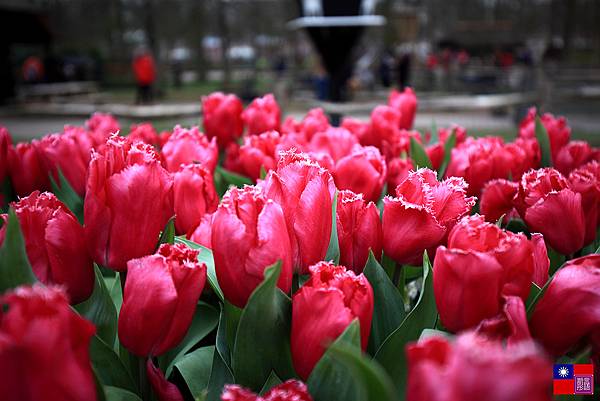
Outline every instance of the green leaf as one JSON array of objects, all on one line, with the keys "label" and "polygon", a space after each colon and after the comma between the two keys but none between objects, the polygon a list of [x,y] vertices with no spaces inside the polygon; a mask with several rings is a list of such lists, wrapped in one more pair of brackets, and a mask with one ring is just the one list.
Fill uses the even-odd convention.
[{"label": "green leaf", "polygon": [[211,372],[208,385],[208,393],[205,401],[221,401],[220,396],[222,392],[224,385],[233,383],[234,381],[233,375],[228,367],[223,360],[218,352],[213,352],[213,360],[211,368]]},{"label": "green leaf", "polygon": [[261,165],[260,170],[260,174],[259,178],[264,180],[267,174],[267,172],[264,166],[265,165]]},{"label": "green leaf", "polygon": [[353,351],[356,355],[360,355],[361,351],[360,329],[359,324],[356,318],[325,352],[323,356],[315,366],[306,383],[310,393],[315,401],[327,401],[336,400],[353,401],[364,400],[366,396],[365,390],[353,379],[349,373],[349,367],[339,362],[332,354],[331,347],[342,344],[350,347],[349,351]]},{"label": "green leaf", "polygon": [[106,386],[113,386],[129,390],[133,392],[137,391],[136,387],[132,378],[125,366],[111,347],[96,335],[92,337],[90,345],[90,358],[95,371],[101,383]]},{"label": "green leaf", "polygon": [[444,157],[443,161],[438,170],[438,179],[442,179],[449,164],[451,160],[452,150],[456,143],[456,137],[455,130],[454,128],[450,136],[449,136],[444,144]]},{"label": "green leaf", "polygon": [[121,280],[121,276],[117,275],[114,280],[113,284],[110,291],[110,295],[118,315],[120,312],[121,307],[123,302],[123,298]]},{"label": "green leaf", "polygon": [[532,283],[532,289],[526,303],[526,308],[528,320],[533,313],[536,305],[543,296],[552,281],[552,276],[545,284],[541,289],[536,285]]},{"label": "green leaf", "polygon": [[219,318],[218,312],[210,305],[201,301],[197,305],[192,322],[188,330],[186,335],[179,345],[159,357],[159,364],[165,373],[165,377],[169,377],[175,364],[191,349],[216,328]]},{"label": "green leaf", "polygon": [[226,170],[220,166],[216,166],[216,172],[220,174],[224,180],[228,185],[231,185],[242,188],[245,185],[253,185],[253,181],[249,178]]},{"label": "green leaf", "polygon": [[391,332],[398,328],[406,316],[404,309],[404,303],[401,295],[382,267],[375,258],[371,251],[363,272],[373,289],[374,297],[374,308],[371,332],[369,339],[369,348],[373,354],[381,345]]},{"label": "green leaf", "polygon": [[271,373],[267,379],[267,380],[258,394],[263,395],[271,389],[276,386],[282,383],[282,380],[276,375],[274,371],[271,371]]},{"label": "green leaf", "polygon": [[542,290],[537,284],[533,283],[532,282],[529,295],[525,303],[526,310],[527,309],[529,309],[530,304],[531,304],[538,299],[537,298]]},{"label": "green leaf", "polygon": [[217,279],[213,255],[211,250],[203,246],[192,241],[186,239],[182,237],[175,237],[175,242],[182,243],[193,249],[197,249],[201,250],[198,257],[198,261],[205,264],[207,268],[207,278],[213,290],[217,295],[221,301],[224,301],[224,296]]},{"label": "green leaf", "polygon": [[535,135],[539,145],[541,154],[541,160],[540,167],[551,167],[553,163],[552,162],[551,148],[548,133],[539,116],[536,116],[535,123]]},{"label": "green leaf", "polygon": [[0,294],[8,290],[24,284],[32,284],[37,281],[29,262],[25,247],[24,239],[21,230],[20,225],[13,208],[9,208],[8,219],[4,241],[0,249]]},{"label": "green leaf", "polygon": [[206,346],[198,349],[186,355],[175,363],[175,368],[179,371],[187,385],[194,399],[198,399],[202,394],[207,392],[211,373],[212,363],[215,351],[215,346]]},{"label": "green leaf", "polygon": [[350,377],[365,390],[359,392],[366,394],[365,401],[371,400],[384,401],[395,401],[397,398],[394,385],[385,370],[375,361],[370,359],[359,353],[357,354],[354,348],[350,347],[346,344],[333,344],[329,349],[331,357],[347,368],[350,373]]},{"label": "green leaf", "polygon": [[338,195],[337,190],[333,198],[332,207],[332,227],[329,244],[326,255],[324,260],[328,261],[330,260],[337,264],[339,263],[340,253],[337,231],[337,220],[336,216]]},{"label": "green leaf", "polygon": [[64,176],[60,168],[57,169],[59,182],[57,184],[51,172],[49,175],[52,191],[56,196],[60,200],[70,209],[82,225],[84,221],[83,216],[83,207],[84,203],[82,198],[79,195],[72,187],[68,181]]},{"label": "green leaf", "polygon": [[169,220],[165,226],[164,230],[162,232],[159,240],[158,245],[159,246],[166,243],[170,244],[174,244],[175,242],[175,227],[174,225],[176,216],[172,216]]},{"label": "green leaf", "polygon": [[548,256],[550,260],[549,275],[551,276],[565,263],[566,259],[565,255],[562,254],[550,247],[547,247],[547,250]]},{"label": "green leaf", "polygon": [[80,315],[95,324],[97,330],[97,334],[102,340],[108,344],[114,344],[117,331],[117,314],[116,309],[99,268],[94,264],[95,278],[95,282],[93,292],[90,298],[74,307]]},{"label": "green leaf", "polygon": [[237,330],[232,357],[232,367],[236,382],[251,388],[256,391],[260,390],[272,371],[279,373],[282,377],[289,377],[294,376],[289,342],[290,332],[291,301],[277,286],[277,282],[281,269],[281,261],[265,269],[263,282],[254,290],[242,312]]},{"label": "green leaf", "polygon": [[410,139],[410,156],[414,163],[416,168],[420,168],[425,167],[432,169],[432,164],[422,144],[418,142],[415,138],[411,136]]},{"label": "green leaf", "polygon": [[375,357],[389,374],[395,384],[403,400],[406,392],[407,366],[405,351],[405,346],[410,342],[417,340],[424,329],[430,328],[434,328],[437,318],[437,312],[433,290],[433,282],[431,266],[426,252],[424,252],[423,263],[423,282],[419,298],[414,308],[407,316],[402,323],[384,342],[378,350]]},{"label": "green leaf", "polygon": [[106,399],[106,401],[142,401],[139,396],[131,392],[121,388],[110,386],[104,386],[104,390]]}]

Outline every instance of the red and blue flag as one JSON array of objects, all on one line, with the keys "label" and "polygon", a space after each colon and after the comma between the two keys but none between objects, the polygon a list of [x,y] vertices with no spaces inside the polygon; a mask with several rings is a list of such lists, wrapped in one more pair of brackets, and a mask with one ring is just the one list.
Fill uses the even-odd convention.
[{"label": "red and blue flag", "polygon": [[554,367],[553,394],[557,395],[566,394],[593,394],[593,373],[594,369],[592,364],[555,364]]}]

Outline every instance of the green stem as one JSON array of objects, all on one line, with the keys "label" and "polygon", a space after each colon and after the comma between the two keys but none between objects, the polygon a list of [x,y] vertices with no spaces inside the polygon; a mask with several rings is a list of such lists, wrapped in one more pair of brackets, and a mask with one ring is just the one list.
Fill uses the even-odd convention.
[{"label": "green stem", "polygon": [[142,357],[138,357],[138,366],[139,382],[140,394],[143,401],[150,401],[151,394],[149,382],[147,377],[146,366],[146,359]]}]

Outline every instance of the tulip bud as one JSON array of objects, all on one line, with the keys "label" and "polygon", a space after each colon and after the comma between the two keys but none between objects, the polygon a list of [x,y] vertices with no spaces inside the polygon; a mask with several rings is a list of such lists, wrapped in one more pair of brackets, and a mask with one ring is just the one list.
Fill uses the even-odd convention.
[{"label": "tulip bud", "polygon": [[9,147],[8,154],[8,165],[11,181],[16,194],[20,196],[26,196],[36,190],[44,191],[50,189],[50,181],[47,173],[44,168],[40,153],[37,148],[38,140],[34,140],[30,143],[19,142],[13,147]]},{"label": "tulip bud", "polygon": [[400,114],[400,118],[398,128],[408,130],[412,128],[416,113],[417,107],[417,98],[412,88],[406,87],[402,93],[394,89],[390,93],[388,101],[389,106],[397,110]]},{"label": "tulip bud", "polygon": [[370,146],[355,145],[351,153],[338,161],[335,167],[334,177],[337,188],[341,190],[348,189],[354,192],[363,194],[366,200],[375,202],[379,200],[387,175],[387,170],[385,161],[377,148]]},{"label": "tulip bud", "polygon": [[0,126],[0,185],[4,182],[7,177],[9,173],[9,168],[8,159],[9,151],[12,147],[12,140],[9,131],[4,127]]},{"label": "tulip bud", "polygon": [[505,401],[514,400],[548,401],[552,399],[550,390],[552,381],[551,363],[532,341],[526,341],[504,348],[501,342],[491,341],[484,337],[478,336],[473,333],[467,333],[460,336],[452,343],[448,339],[438,336],[429,337],[407,346],[408,372],[407,401],[438,401],[471,400]]},{"label": "tulip bud", "polygon": [[221,398],[222,401],[312,401],[312,399],[305,384],[296,380],[289,380],[285,382],[273,387],[262,396],[257,395],[250,390],[244,388],[238,385],[229,384],[225,385]]},{"label": "tulip bud", "polygon": [[190,164],[188,165],[182,165],[179,171],[173,175],[174,209],[176,217],[175,226],[177,233],[185,234],[196,227],[200,222],[202,217],[207,213],[211,213],[215,211],[218,205],[219,200],[215,188],[212,174],[203,166],[196,164]]},{"label": "tulip bud", "polygon": [[[551,113],[546,113],[541,116],[541,121],[546,130],[549,139],[552,157],[554,161],[561,148],[563,148],[569,142],[571,134],[571,129],[567,124],[565,117],[554,117]],[[529,109],[527,116],[521,121],[519,128],[519,137],[527,139],[536,139],[535,128],[535,123],[537,112],[535,107]]]},{"label": "tulip bud", "polygon": [[592,161],[571,172],[569,176],[569,184],[572,190],[582,195],[582,206],[585,217],[585,232],[584,245],[591,243],[596,237],[596,229],[600,223],[600,164],[596,161]]},{"label": "tulip bud", "polygon": [[368,281],[363,274],[358,275],[342,266],[337,266],[329,262],[320,262],[310,268],[311,277],[292,298],[292,314],[291,343],[292,357],[295,369],[301,378],[306,379],[324,353],[329,344],[335,340],[347,327],[355,319],[359,319],[362,350],[366,349],[370,332],[374,305],[372,288]]},{"label": "tulip bud", "polygon": [[241,116],[243,111],[243,105],[239,98],[233,94],[225,94],[221,92],[215,92],[202,98],[202,104],[203,124],[206,135],[211,139],[216,136],[219,146],[223,148],[228,144],[234,141],[242,135],[243,131],[243,121]]},{"label": "tulip bud", "polygon": [[358,144],[358,139],[346,129],[341,128],[330,127],[326,130],[318,133],[313,136],[310,142],[307,146],[308,150],[314,153],[326,153],[330,155],[335,163],[344,157],[352,153],[354,146]]},{"label": "tulip bud", "polygon": [[593,356],[600,354],[600,255],[590,255],[568,261],[563,267],[556,272],[546,290],[536,305],[530,321],[530,326],[533,337],[541,343],[549,353],[556,357],[563,355],[571,350],[576,351],[587,344],[591,344]]},{"label": "tulip bud", "polygon": [[518,183],[502,179],[496,179],[487,182],[483,189],[480,201],[480,210],[487,221],[495,223],[504,215],[506,221],[517,214],[514,208],[514,198],[518,191]]},{"label": "tulip bud", "polygon": [[94,260],[101,265],[119,271],[124,271],[128,260],[150,254],[155,250],[159,235],[173,214],[173,198],[172,179],[160,164],[157,154],[151,147],[140,142],[132,144],[123,137],[112,136],[101,152],[94,152],[90,163],[84,207],[85,233],[86,242]]},{"label": "tulip bud", "polygon": [[390,141],[399,131],[399,129],[401,118],[400,112],[394,108],[389,106],[379,105],[372,111],[371,116],[370,126],[367,132],[365,132],[361,139],[361,144],[375,146],[381,149],[384,141]]},{"label": "tulip bud", "polygon": [[364,122],[360,120],[350,117],[344,117],[341,123],[341,127],[344,128],[350,132],[357,138],[360,143],[364,143],[362,138],[367,135],[370,128],[368,122]]},{"label": "tulip bud", "polygon": [[266,172],[272,170],[276,167],[277,157],[277,150],[281,139],[279,134],[275,131],[270,131],[255,135],[244,137],[244,145],[240,147],[235,161],[238,166],[238,170],[244,175],[256,181],[260,178],[262,168]]},{"label": "tulip bud", "polygon": [[387,162],[387,190],[388,194],[394,195],[397,187],[399,185],[407,178],[409,173],[415,169],[415,168],[411,159],[393,158],[392,160]]},{"label": "tulip bud", "polygon": [[197,261],[198,251],[188,248],[182,244],[162,244],[156,254],[131,260],[127,264],[127,276],[124,289],[122,306],[120,311],[118,327],[119,339],[126,348],[136,355],[144,357],[160,355],[178,345],[185,335],[190,325],[200,296],[206,280],[206,266]]},{"label": "tulip bud", "polygon": [[0,298],[0,371],[2,375],[0,382],[0,393],[4,401],[46,400],[96,401],[96,387],[89,354],[90,341],[95,332],[94,326],[74,312],[69,305],[66,297],[59,288],[36,285],[32,287],[20,287],[4,294]]},{"label": "tulip bud", "polygon": [[232,188],[226,193],[219,207],[213,216],[211,240],[216,272],[219,284],[227,300],[238,307],[243,308],[254,289],[263,281],[265,269],[281,260],[281,271],[277,284],[280,289],[286,293],[290,291],[292,280],[292,267],[291,250],[283,212],[279,204],[267,199],[261,192],[259,188],[247,186],[243,189]]},{"label": "tulip bud", "polygon": [[242,119],[248,129],[248,135],[257,135],[269,131],[274,130],[278,131],[280,126],[281,112],[273,94],[268,94],[263,97],[255,98],[242,113]]},{"label": "tulip bud", "polygon": [[[33,271],[37,278],[46,285],[55,284],[64,286],[72,304],[76,304],[88,299],[93,290],[94,282],[93,262],[87,250],[82,227],[70,210],[51,193],[41,193],[35,191],[29,196],[21,199],[13,205],[23,233],[27,255]],[[4,232],[0,236],[0,244],[4,239]]]},{"label": "tulip bud", "polygon": [[326,254],[331,235],[332,215],[331,209],[335,188],[331,175],[305,155],[290,151],[281,153],[277,169],[268,174],[263,185],[265,195],[281,205],[284,213],[291,244],[293,266],[303,274],[308,273],[308,267],[324,258]]},{"label": "tulip bud", "polygon": [[299,128],[300,132],[306,141],[311,141],[314,135],[318,133],[327,131],[330,127],[329,121],[323,109],[321,108],[314,108],[308,111],[308,112],[301,122]]},{"label": "tulip bud", "polygon": [[[515,205],[520,215],[531,230],[542,233],[550,246],[562,254],[570,254],[582,248],[584,244],[585,228],[585,219],[583,211],[581,194],[575,192],[570,188],[568,180],[553,168],[536,169],[524,174],[520,182],[518,194],[515,199]],[[549,224],[549,222],[561,222],[561,224]]]},{"label": "tulip bud", "polygon": [[162,155],[164,159],[165,168],[170,172],[174,172],[178,171],[181,165],[198,163],[207,168],[209,171],[214,172],[218,161],[218,149],[215,136],[210,142],[195,126],[189,129],[182,128],[178,124],[174,129],[172,134],[162,148]]},{"label": "tulip bud", "polygon": [[86,126],[91,132],[95,139],[97,144],[103,144],[111,135],[120,131],[120,124],[114,116],[110,114],[95,112],[86,122]]},{"label": "tulip bud", "polygon": [[445,327],[453,332],[461,331],[475,326],[485,319],[490,318],[500,313],[505,297],[510,296],[520,297],[524,302],[528,297],[536,268],[536,253],[533,245],[524,234],[516,234],[501,229],[494,224],[486,222],[481,215],[474,215],[462,219],[451,231],[448,237],[448,247],[440,246],[437,250],[434,262],[434,292],[440,318]]},{"label": "tulip bud", "polygon": [[161,148],[161,140],[159,135],[151,123],[143,123],[139,124],[135,124],[131,125],[129,133],[127,137],[131,142],[135,142],[140,141],[153,146],[156,148]]},{"label": "tulip bud", "polygon": [[356,273],[360,273],[364,268],[369,255],[369,251],[372,251],[376,258],[379,260],[381,256],[382,246],[382,233],[381,222],[379,216],[379,212],[376,206],[373,202],[366,202],[361,194],[356,194],[350,191],[345,190],[338,192],[337,205],[337,230],[340,253],[340,264],[348,267]]},{"label": "tulip bud", "polygon": [[460,218],[467,214],[475,203],[475,198],[466,196],[467,185],[463,179],[458,177],[452,177],[440,182],[437,181],[436,173],[428,169],[420,169],[415,172],[411,172],[406,179],[396,189],[396,198],[389,197],[384,198],[383,225],[383,246],[385,254],[389,256],[399,263],[410,264],[421,264],[424,250],[429,250],[431,256],[436,247],[443,242],[449,231]]},{"label": "tulip bud", "polygon": [[552,163],[560,173],[566,176],[572,171],[586,163],[592,159],[592,147],[586,141],[572,141],[560,149]]}]

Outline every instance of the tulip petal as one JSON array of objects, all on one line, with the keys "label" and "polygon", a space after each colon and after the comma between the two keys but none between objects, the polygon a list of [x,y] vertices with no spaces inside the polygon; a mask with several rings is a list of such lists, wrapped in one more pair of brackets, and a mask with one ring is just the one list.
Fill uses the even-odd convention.
[{"label": "tulip petal", "polygon": [[150,358],[148,358],[146,364],[146,373],[152,388],[160,401],[182,401],[184,400],[178,388],[173,384],[166,380],[161,370],[155,366]]}]

